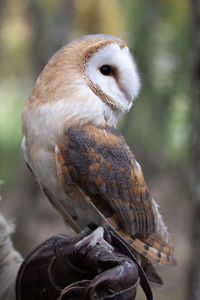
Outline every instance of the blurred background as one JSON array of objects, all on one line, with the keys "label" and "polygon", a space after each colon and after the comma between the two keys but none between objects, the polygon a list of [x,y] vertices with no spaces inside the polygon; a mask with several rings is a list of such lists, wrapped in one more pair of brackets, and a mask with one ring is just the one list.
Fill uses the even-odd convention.
[{"label": "blurred background", "polygon": [[[53,53],[72,39],[82,35],[102,32],[118,36],[126,41],[135,57],[142,82],[142,90],[131,111],[121,121],[119,126],[143,168],[146,181],[154,198],[160,205],[160,210],[172,236],[178,267],[158,267],[165,282],[165,287],[154,291],[156,299],[168,300],[199,299],[200,272],[196,258],[199,254],[200,239],[198,232],[200,219],[198,179],[200,171],[196,168],[200,155],[199,129],[198,114],[199,110],[198,97],[198,78],[200,72],[195,72],[199,54],[197,41],[198,29],[198,16],[197,1],[181,0],[124,0],[73,0],[42,0],[0,0],[0,178],[4,183],[1,189],[0,211],[9,219],[14,220],[16,227],[16,232],[13,237],[16,248],[24,255],[45,239],[56,233],[68,231],[63,224],[61,218],[41,192],[37,184],[25,165],[21,149],[21,114],[24,104],[32,90],[35,80]],[[144,299],[142,295],[137,299]]]}]

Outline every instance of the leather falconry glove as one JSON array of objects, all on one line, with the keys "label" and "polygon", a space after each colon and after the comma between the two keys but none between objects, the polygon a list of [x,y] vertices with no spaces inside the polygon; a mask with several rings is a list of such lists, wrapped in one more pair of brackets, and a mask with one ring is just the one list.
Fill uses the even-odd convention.
[{"label": "leather falconry glove", "polygon": [[124,300],[135,299],[136,295],[136,286],[140,283],[145,293],[148,300],[153,299],[152,292],[143,270],[128,249],[106,226],[99,227],[88,235],[89,231],[85,230],[73,238],[63,234],[55,235],[40,245],[27,256],[20,268],[17,279],[16,286],[16,292],[17,300],[48,300],[73,300],[77,299],[89,300],[96,299],[105,300],[109,299],[116,300]]}]

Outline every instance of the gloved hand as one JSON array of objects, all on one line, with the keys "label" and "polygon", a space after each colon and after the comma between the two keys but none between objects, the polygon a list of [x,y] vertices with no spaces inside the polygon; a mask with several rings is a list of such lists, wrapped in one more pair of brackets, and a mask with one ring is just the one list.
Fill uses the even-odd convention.
[{"label": "gloved hand", "polygon": [[[115,300],[120,299],[124,300],[135,299],[136,295],[136,288],[140,281],[141,276],[139,278],[138,271],[141,274],[141,269],[130,255],[127,256],[128,250],[120,240],[110,231],[99,227],[89,235],[84,232],[72,238],[62,234],[54,236],[43,243],[28,256],[23,263],[19,271],[16,286],[17,296],[17,300],[54,300],[58,299],[63,300],[70,300],[81,299],[86,300],[98,299],[103,300],[110,299]],[[147,280],[142,277],[142,281]]]}]

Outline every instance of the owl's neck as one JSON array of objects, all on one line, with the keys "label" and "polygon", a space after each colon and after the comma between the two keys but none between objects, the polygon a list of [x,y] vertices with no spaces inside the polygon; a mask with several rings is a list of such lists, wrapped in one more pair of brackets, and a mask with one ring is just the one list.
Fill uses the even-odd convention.
[{"label": "owl's neck", "polygon": [[50,102],[46,103],[41,106],[37,107],[33,110],[28,110],[28,116],[26,113],[26,120],[24,123],[24,129],[23,131],[33,138],[35,135],[35,139],[39,141],[41,136],[44,139],[45,136],[48,141],[53,146],[57,141],[69,127],[78,126],[82,126],[88,124],[92,124],[95,126],[105,127],[107,125],[111,127],[116,127],[120,114],[112,110],[113,109],[96,96],[94,97],[88,97],[83,100],[85,101],[79,99],[75,100],[66,99],[61,99],[55,102]]},{"label": "owl's neck", "polygon": [[[62,104],[62,100],[55,105],[53,111],[58,113],[57,119],[54,124],[58,124],[59,119],[61,126],[63,126],[65,130],[69,127],[75,126],[79,126],[87,124],[92,124],[99,127],[103,127],[107,125],[112,127],[116,127],[121,113],[114,111],[109,105],[105,103],[95,96],[95,99],[91,97],[86,98],[84,102],[80,101],[73,100],[73,102],[70,102],[63,100],[63,105]],[[62,105],[61,112],[59,109]]]}]

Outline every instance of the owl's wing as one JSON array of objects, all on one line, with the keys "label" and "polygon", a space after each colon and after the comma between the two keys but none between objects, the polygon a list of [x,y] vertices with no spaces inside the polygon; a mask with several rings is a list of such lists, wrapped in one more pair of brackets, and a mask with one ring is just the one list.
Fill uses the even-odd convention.
[{"label": "owl's wing", "polygon": [[107,219],[113,219],[122,228],[133,237],[137,235],[144,237],[150,236],[155,230],[155,209],[149,192],[144,180],[143,174],[140,166],[135,159],[122,135],[116,129],[108,127],[103,128],[99,128],[89,125],[79,128],[70,128],[58,145],[57,160],[57,167],[60,181],[66,192],[73,188],[74,184],[78,185],[90,198],[95,205]]},{"label": "owl's wing", "polygon": [[[98,209],[119,235],[126,242],[144,256],[161,264],[171,265],[175,265],[176,263],[173,257],[173,249],[168,231],[158,210],[158,206],[152,198],[145,183],[142,171],[134,156],[131,152],[125,140],[118,130],[108,127],[100,128],[90,125],[79,128],[70,128],[57,145],[56,160],[57,170],[60,182],[66,193],[70,193],[78,186],[91,200]],[[95,223],[95,219],[90,221]]]}]

